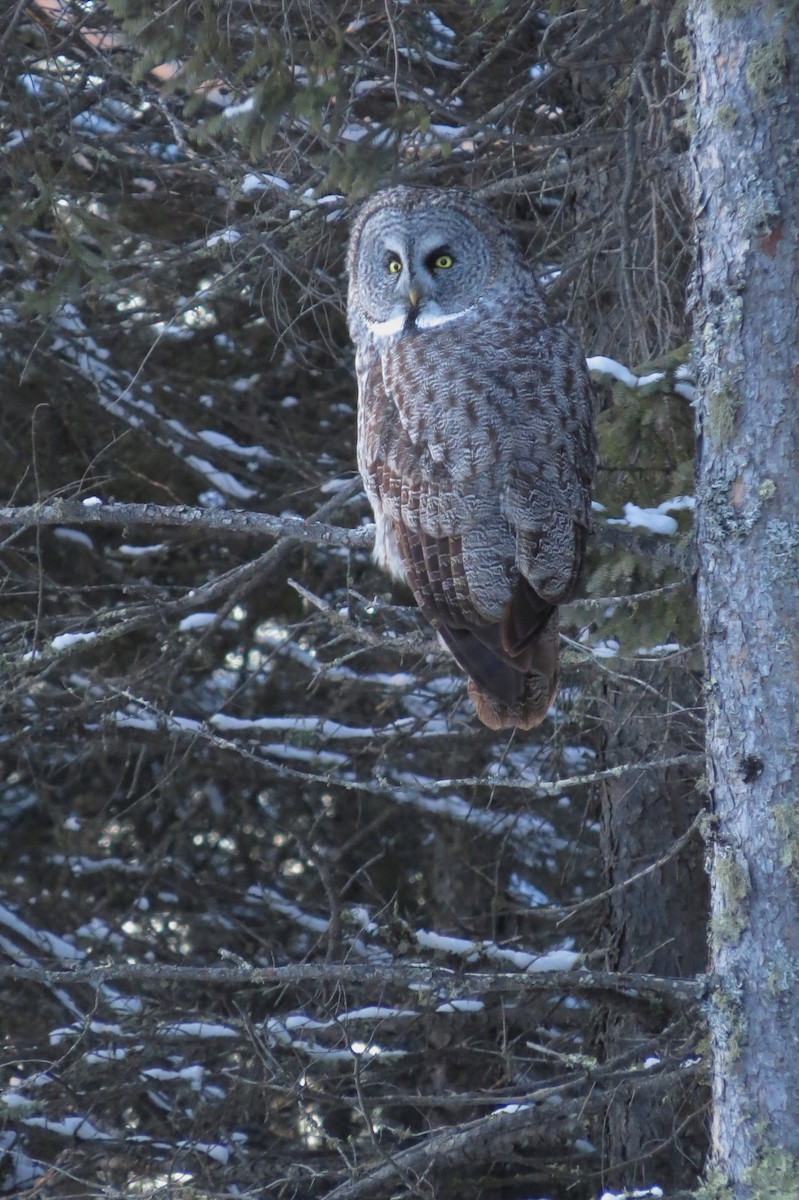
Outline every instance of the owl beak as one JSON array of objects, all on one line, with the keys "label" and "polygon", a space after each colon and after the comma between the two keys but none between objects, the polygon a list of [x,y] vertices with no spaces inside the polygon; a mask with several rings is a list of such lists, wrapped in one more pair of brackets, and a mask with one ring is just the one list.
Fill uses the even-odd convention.
[{"label": "owl beak", "polygon": [[417,309],[419,305],[420,293],[418,286],[412,285],[407,292],[410,305],[413,310]]}]

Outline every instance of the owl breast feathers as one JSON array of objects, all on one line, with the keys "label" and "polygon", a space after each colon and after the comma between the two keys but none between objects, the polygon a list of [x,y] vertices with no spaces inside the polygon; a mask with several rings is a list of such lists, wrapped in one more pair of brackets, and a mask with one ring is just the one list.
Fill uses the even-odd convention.
[{"label": "owl breast feathers", "polygon": [[349,251],[348,321],[355,347],[359,393],[358,464],[376,521],[375,557],[382,566],[409,584],[420,607],[469,678],[469,693],[481,721],[491,728],[531,728],[542,721],[556,694],[558,673],[558,604],[572,598],[579,581],[591,519],[590,491],[595,462],[591,388],[584,357],[571,331],[550,319],[538,285],[509,231],[477,200],[459,191],[402,187],[378,192],[362,207],[352,226]]}]

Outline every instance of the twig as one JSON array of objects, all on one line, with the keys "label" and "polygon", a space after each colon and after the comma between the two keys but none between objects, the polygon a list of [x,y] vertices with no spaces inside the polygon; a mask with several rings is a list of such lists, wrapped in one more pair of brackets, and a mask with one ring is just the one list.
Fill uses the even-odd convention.
[{"label": "twig", "polygon": [[654,589],[623,595],[578,598],[569,602],[569,607],[588,610],[596,609],[601,610],[612,606],[625,605],[634,606],[641,602],[663,597],[684,586],[683,580],[677,580]]},{"label": "twig", "polygon": [[578,902],[564,907],[564,914],[555,924],[560,925],[579,912],[631,886],[660,868],[677,855],[690,840],[696,830],[700,829],[707,817],[704,807],[698,812],[689,826],[675,841],[666,852],[655,861],[624,880],[603,891]]},{"label": "twig", "polygon": [[[325,615],[329,623],[345,630],[348,638],[359,642],[366,647],[384,650],[388,648],[393,653],[440,653],[443,659],[446,653],[440,645],[430,636],[420,632],[397,636],[387,639],[384,635],[357,623],[326,600],[312,592],[294,579],[288,578],[287,584],[312,607]],[[347,654],[343,660],[336,660],[321,667],[322,672],[353,656]],[[406,615],[418,614],[418,609],[410,607],[404,611]]]},{"label": "twig", "polygon": [[469,777],[430,781],[426,785],[439,789],[448,788],[463,788],[487,784],[493,788],[510,788],[535,792],[542,796],[558,796],[573,788],[622,777],[630,773],[688,765],[698,765],[705,762],[705,753],[693,752],[661,759],[656,759],[646,762],[627,763],[593,772],[589,774],[567,777],[549,782],[533,779],[519,778]]}]

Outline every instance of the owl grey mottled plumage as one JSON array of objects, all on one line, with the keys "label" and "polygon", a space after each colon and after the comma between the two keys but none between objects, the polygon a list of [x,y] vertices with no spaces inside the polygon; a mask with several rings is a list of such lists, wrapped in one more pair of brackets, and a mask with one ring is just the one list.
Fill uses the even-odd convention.
[{"label": "owl grey mottled plumage", "polygon": [[355,345],[359,391],[358,464],[376,520],[375,560],[410,586],[420,607],[469,677],[469,692],[481,721],[492,728],[531,728],[541,722],[556,693],[558,670],[558,604],[572,597],[580,575],[590,523],[590,491],[595,459],[591,389],[584,357],[571,331],[550,319],[540,290],[512,235],[480,202],[462,191],[399,187],[376,192],[362,207],[352,226],[348,257],[348,324]]}]

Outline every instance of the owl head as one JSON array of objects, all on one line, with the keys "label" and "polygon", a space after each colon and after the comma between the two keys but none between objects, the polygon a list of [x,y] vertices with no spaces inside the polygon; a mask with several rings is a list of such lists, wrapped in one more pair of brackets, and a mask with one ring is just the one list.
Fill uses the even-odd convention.
[{"label": "owl head", "polygon": [[353,222],[348,253],[349,292],[348,307],[352,336],[357,343],[366,332],[384,336],[435,328],[459,318],[494,291],[501,292],[523,266],[519,250],[508,230],[478,201],[462,191],[431,188],[396,187],[380,191],[367,200]]}]

